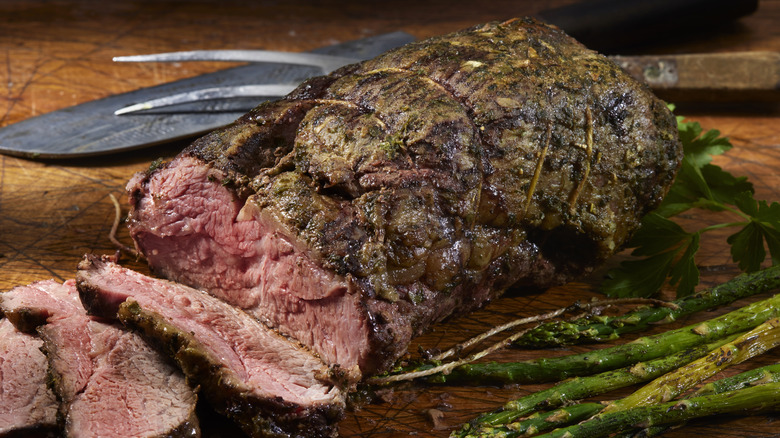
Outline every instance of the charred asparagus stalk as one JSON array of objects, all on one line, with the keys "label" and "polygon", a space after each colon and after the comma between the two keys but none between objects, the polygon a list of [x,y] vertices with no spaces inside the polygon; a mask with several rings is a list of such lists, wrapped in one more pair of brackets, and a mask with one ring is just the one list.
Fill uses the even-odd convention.
[{"label": "charred asparagus stalk", "polygon": [[724,283],[678,300],[673,301],[674,307],[646,307],[618,316],[607,316],[589,315],[573,321],[553,321],[544,323],[525,333],[522,337],[515,341],[515,345],[526,347],[544,347],[613,339],[625,333],[640,331],[660,322],[671,322],[682,316],[734,302],[736,300],[772,290],[780,287],[780,264],[758,271],[740,275]]},{"label": "charred asparagus stalk", "polygon": [[[763,384],[780,382],[780,364],[775,364],[751,370],[706,384],[699,389],[692,395],[693,397],[714,394],[718,394]],[[667,431],[670,426],[650,426],[638,432],[634,430],[626,434],[625,438],[639,436],[646,438],[657,436]]]},{"label": "charred asparagus stalk", "polygon": [[[482,416],[468,424],[460,431],[453,433],[454,437],[470,438],[477,437],[499,437],[506,438],[533,435],[560,427],[564,427],[583,420],[602,411],[605,405],[597,403],[582,403],[566,406],[547,413],[537,412],[520,421],[506,420],[510,415],[520,411],[506,410],[517,406],[523,399],[508,403],[503,410]],[[701,387],[693,396],[699,396],[722,393],[762,384],[780,382],[780,364],[763,367],[709,383]],[[557,393],[565,392],[567,381],[549,390],[540,391],[524,398],[529,399],[550,396],[555,404]],[[656,436],[666,430],[667,426],[652,426],[645,429],[641,436]],[[636,365],[646,370],[653,372],[653,363],[661,360]],[[592,377],[604,378],[608,383],[613,373],[603,373],[603,375]],[[539,403],[534,408],[513,417],[517,419],[543,404]],[[602,392],[572,394],[582,395],[582,399]],[[634,436],[636,430],[624,436]],[[713,349],[721,346],[712,343]],[[731,341],[723,340],[721,345]],[[609,389],[617,389],[617,385]],[[669,366],[674,367],[670,360]]]},{"label": "charred asparagus stalk", "polygon": [[[601,412],[587,420],[576,425],[558,429],[543,436],[547,437],[598,436],[605,432],[609,434],[634,425],[621,422],[623,417],[612,415],[649,406],[661,406],[673,399],[683,392],[726,367],[736,364],[762,353],[780,344],[780,320],[775,318],[764,323],[730,343],[720,347],[705,357],[695,361],[657,379],[625,398],[609,403]],[[681,406],[683,410],[688,408],[687,399],[672,405]],[[648,421],[645,427],[652,427],[665,421]],[[604,422],[611,424],[612,430],[602,432]],[[701,396],[704,397],[717,397],[717,395]],[[684,417],[678,421],[688,421]]]},{"label": "charred asparagus stalk", "polygon": [[617,389],[652,380],[703,356],[737,337],[735,335],[665,357],[602,373],[593,376],[577,377],[560,383],[552,387],[509,402],[498,411],[482,415],[471,422],[455,435],[462,437],[484,435],[490,428],[509,423],[538,410],[555,408],[569,402],[598,395]]},{"label": "charred asparagus stalk", "polygon": [[711,382],[703,386],[696,391],[694,396],[701,396],[711,394],[716,394],[766,383],[780,382],[780,364],[773,364],[741,373],[737,375]]},{"label": "charred asparagus stalk", "polygon": [[458,436],[488,438],[512,438],[524,436],[531,436],[546,431],[565,426],[585,420],[595,415],[603,409],[604,405],[600,403],[580,403],[547,412],[538,412],[521,421],[499,426],[486,426],[476,430],[469,434],[465,435],[451,435]]},{"label": "charred asparagus stalk", "polygon": [[730,343],[723,345],[706,356],[652,381],[629,396],[611,403],[607,405],[600,415],[639,406],[649,405],[668,401],[707,378],[729,366],[734,365],[761,354],[775,347],[780,344],[780,319],[774,318],[764,323]]},{"label": "charred asparagus stalk", "polygon": [[538,436],[546,438],[559,438],[579,436],[595,438],[611,435],[618,431],[637,426],[644,427],[659,425],[677,424],[701,417],[722,414],[743,413],[775,410],[780,409],[780,397],[776,397],[780,390],[780,383],[767,383],[762,385],[716,394],[705,395],[684,400],[631,408],[600,415],[591,420]]},{"label": "charred asparagus stalk", "polygon": [[780,313],[780,295],[775,295],[770,298],[753,303],[713,319],[700,323],[654,335],[639,338],[632,342],[594,351],[559,357],[509,363],[488,363],[460,365],[447,375],[439,374],[429,377],[429,381],[440,383],[481,384],[492,384],[553,382],[572,377],[590,375],[665,356],[724,337],[752,329]]}]

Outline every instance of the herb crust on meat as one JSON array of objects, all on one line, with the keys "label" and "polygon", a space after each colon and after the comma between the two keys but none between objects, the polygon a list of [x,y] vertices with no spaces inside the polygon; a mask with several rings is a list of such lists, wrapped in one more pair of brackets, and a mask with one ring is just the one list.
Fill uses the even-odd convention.
[{"label": "herb crust on meat", "polygon": [[304,83],[284,99],[260,105],[230,126],[201,137],[170,163],[135,177],[128,185],[132,207],[129,231],[157,273],[205,290],[244,309],[314,349],[327,361],[366,375],[385,369],[405,351],[410,339],[444,317],[476,309],[511,286],[553,286],[587,274],[621,248],[637,228],[642,217],[658,205],[671,184],[682,155],[674,118],[667,106],[608,59],[582,46],[558,29],[527,18],[479,26],[412,44]]}]

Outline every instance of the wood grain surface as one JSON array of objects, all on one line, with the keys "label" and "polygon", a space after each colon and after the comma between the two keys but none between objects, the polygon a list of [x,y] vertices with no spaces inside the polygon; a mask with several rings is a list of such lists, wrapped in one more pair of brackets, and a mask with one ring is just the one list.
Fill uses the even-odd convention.
[{"label": "wood grain surface", "polygon": [[[111,56],[191,49],[265,49],[299,51],[400,29],[421,38],[452,31],[482,22],[532,14],[548,6],[568,1],[397,1],[393,2],[329,1],[303,2],[267,1],[81,1],[1,0],[0,5],[0,127],[88,100],[224,68],[225,64],[189,63],[126,65],[112,64]],[[77,262],[84,253],[113,253],[115,249],[107,237],[115,213],[109,195],[123,199],[123,186],[133,173],[146,168],[153,159],[172,156],[187,143],[177,142],[137,152],[81,160],[39,161],[0,156],[0,291],[46,278],[72,279]],[[343,437],[405,436],[442,437],[481,411],[501,406],[506,400],[543,388],[544,384],[506,387],[425,387],[412,384],[384,394],[383,399],[348,414],[339,428]],[[776,104],[682,104],[677,112],[731,138],[735,148],[716,162],[734,174],[747,176],[756,186],[757,198],[780,201],[780,106]],[[419,348],[444,348],[495,324],[521,316],[529,316],[597,296],[598,274],[582,281],[546,291],[513,291],[477,313],[442,324],[416,342],[410,352]],[[758,12],[733,24],[695,35],[679,36],[630,49],[625,53],[699,53],[766,50],[780,51],[780,0],[761,1]],[[667,436],[780,437],[780,418],[776,415],[722,417],[695,422]],[[702,270],[703,288],[738,274],[728,252],[724,233],[707,236],[697,262]],[[588,346],[544,351],[511,350],[500,354],[494,359],[525,359],[601,347]],[[205,436],[239,436],[234,428],[216,416],[206,416]],[[739,369],[779,361],[780,352],[771,352]],[[692,226],[710,221],[710,217],[696,213],[685,218]],[[677,322],[677,326],[703,318],[704,314]],[[144,272],[145,266],[128,259],[127,264]],[[119,237],[127,242],[127,235],[120,230]]]}]

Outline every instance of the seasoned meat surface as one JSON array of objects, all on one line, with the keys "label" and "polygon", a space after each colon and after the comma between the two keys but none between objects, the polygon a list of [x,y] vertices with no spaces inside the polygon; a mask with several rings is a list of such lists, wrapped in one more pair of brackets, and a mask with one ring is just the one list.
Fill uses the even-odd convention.
[{"label": "seasoned meat surface", "polygon": [[493,23],[404,46],[372,60],[342,68],[328,76],[311,79],[281,101],[262,104],[229,126],[200,138],[169,164],[136,176],[128,185],[131,203],[130,233],[157,273],[202,289],[241,307],[317,351],[326,360],[365,375],[385,369],[405,351],[410,339],[446,316],[475,309],[513,285],[551,286],[585,275],[621,248],[638,226],[642,216],[658,205],[673,179],[682,155],[674,118],[665,104],[606,58],[587,49],[557,29],[527,18]]}]

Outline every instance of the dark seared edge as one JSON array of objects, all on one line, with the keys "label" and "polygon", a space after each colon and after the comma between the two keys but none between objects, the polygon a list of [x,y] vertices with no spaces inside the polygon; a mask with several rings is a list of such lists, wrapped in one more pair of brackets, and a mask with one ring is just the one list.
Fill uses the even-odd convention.
[{"label": "dark seared edge", "polygon": [[9,310],[4,312],[2,308],[3,297],[3,293],[0,293],[0,319],[4,316],[16,327],[16,329],[24,333],[35,334],[38,327],[46,323],[46,319],[49,317],[49,313],[38,309],[24,308]]},{"label": "dark seared edge", "polygon": [[59,428],[53,425],[49,425],[47,426],[37,426],[13,430],[3,434],[0,434],[0,438],[51,438],[60,436],[60,432]]}]

